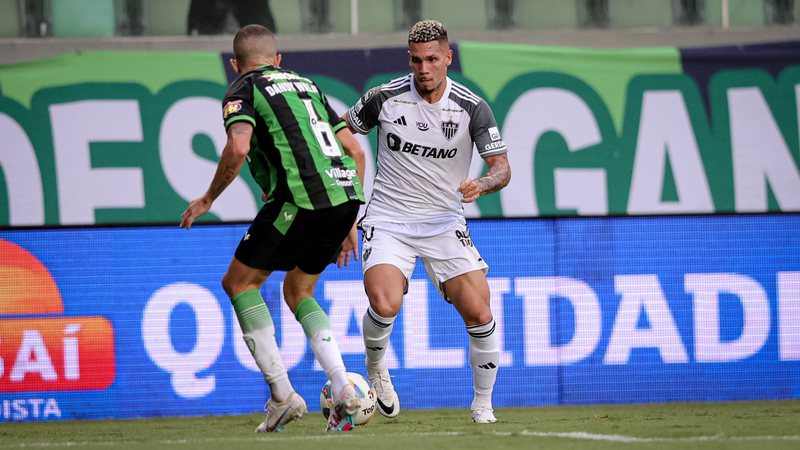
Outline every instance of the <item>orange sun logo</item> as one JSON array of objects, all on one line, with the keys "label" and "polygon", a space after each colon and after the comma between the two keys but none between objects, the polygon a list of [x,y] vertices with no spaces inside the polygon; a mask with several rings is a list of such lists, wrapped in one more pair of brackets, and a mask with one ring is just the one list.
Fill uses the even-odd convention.
[{"label": "orange sun logo", "polygon": [[104,389],[111,385],[115,377],[115,360],[113,326],[106,318],[99,316],[64,316],[64,307],[59,289],[48,269],[33,254],[15,244],[0,238],[0,344],[0,392],[56,391],[69,390],[91,390]]}]

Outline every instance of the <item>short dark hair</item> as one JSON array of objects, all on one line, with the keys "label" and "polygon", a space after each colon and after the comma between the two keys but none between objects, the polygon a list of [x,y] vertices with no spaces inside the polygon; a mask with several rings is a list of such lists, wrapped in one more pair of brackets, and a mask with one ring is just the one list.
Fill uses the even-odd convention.
[{"label": "short dark hair", "polygon": [[447,30],[441,22],[434,20],[422,20],[413,25],[409,32],[408,39],[409,44],[413,42],[416,43],[423,43],[435,41],[440,42],[448,40]]},{"label": "short dark hair", "polygon": [[[276,53],[277,51],[275,44],[275,36],[273,32],[265,26],[257,24],[251,24],[243,27],[235,34],[233,44],[234,56],[240,63],[248,60],[257,54]],[[263,40],[269,45],[255,47],[247,42],[254,38],[258,40]]]}]

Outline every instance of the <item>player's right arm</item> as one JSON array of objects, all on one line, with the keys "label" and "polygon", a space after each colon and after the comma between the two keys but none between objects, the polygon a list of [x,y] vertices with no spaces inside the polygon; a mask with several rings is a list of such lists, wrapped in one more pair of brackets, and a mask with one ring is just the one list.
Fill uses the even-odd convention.
[{"label": "player's right arm", "polygon": [[227,140],[216,171],[208,190],[200,197],[192,201],[182,215],[180,227],[188,230],[196,219],[209,211],[213,202],[232,182],[240,172],[250,148],[250,141],[253,131],[253,127],[249,122],[239,121],[231,123],[227,131]]},{"label": "player's right arm", "polygon": [[364,94],[359,99],[342,117],[351,133],[366,134],[379,123],[378,119],[382,106],[383,100],[381,94],[381,86],[375,86]]},{"label": "player's right arm", "polygon": [[188,230],[196,219],[209,211],[213,202],[233,181],[241,170],[250,148],[250,143],[256,121],[256,112],[253,106],[253,77],[241,77],[234,82],[229,89],[223,101],[222,112],[222,118],[227,134],[227,140],[219,161],[215,174],[207,191],[200,197],[192,201],[182,215],[180,226]]}]

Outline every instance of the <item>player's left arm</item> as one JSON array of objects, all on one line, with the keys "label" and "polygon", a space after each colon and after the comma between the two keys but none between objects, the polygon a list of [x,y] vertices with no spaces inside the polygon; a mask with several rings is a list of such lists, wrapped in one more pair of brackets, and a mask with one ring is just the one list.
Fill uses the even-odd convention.
[{"label": "player's left arm", "polygon": [[473,202],[481,196],[497,192],[507,186],[511,177],[511,170],[506,153],[497,155],[489,156],[484,159],[489,168],[485,176],[474,180],[470,179],[464,180],[457,189],[463,196],[462,203],[468,203]]},{"label": "player's left arm", "polygon": [[[347,127],[343,127],[335,134],[341,144],[346,154],[352,158],[356,163],[358,176],[362,183],[364,179],[365,157],[364,151],[355,137]],[[349,265],[350,255],[357,261],[359,260],[357,227],[355,222],[354,222],[348,235],[343,242],[337,262],[337,266],[341,268]]]},{"label": "player's left arm", "polygon": [[470,133],[477,150],[488,166],[488,170],[485,176],[474,180],[470,179],[462,181],[457,190],[463,195],[462,202],[467,203],[473,202],[481,196],[497,192],[509,184],[511,175],[506,146],[500,134],[494,115],[486,102],[482,100],[470,111]]}]

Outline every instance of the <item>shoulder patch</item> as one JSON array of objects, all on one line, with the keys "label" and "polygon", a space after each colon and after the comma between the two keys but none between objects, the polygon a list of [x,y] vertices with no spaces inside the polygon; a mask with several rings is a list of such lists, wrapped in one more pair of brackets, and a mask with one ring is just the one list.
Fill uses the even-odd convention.
[{"label": "shoulder patch", "polygon": [[235,100],[229,102],[224,105],[223,110],[223,120],[227,119],[230,115],[239,112],[242,108],[242,100]]},{"label": "shoulder patch", "polygon": [[375,93],[380,91],[381,86],[376,86],[367,91],[363,96],[363,100],[365,103],[369,101]]}]

